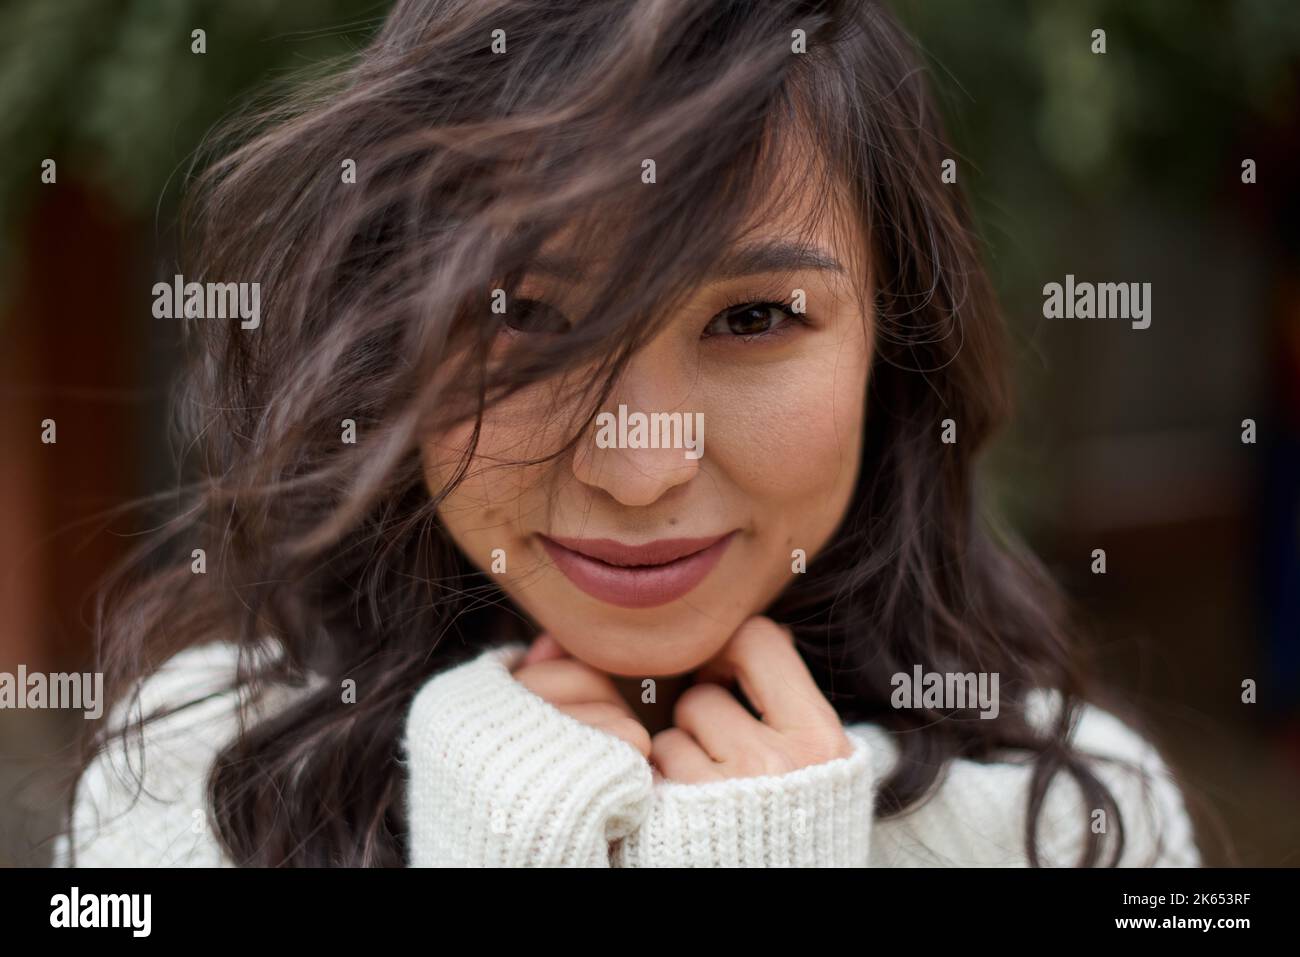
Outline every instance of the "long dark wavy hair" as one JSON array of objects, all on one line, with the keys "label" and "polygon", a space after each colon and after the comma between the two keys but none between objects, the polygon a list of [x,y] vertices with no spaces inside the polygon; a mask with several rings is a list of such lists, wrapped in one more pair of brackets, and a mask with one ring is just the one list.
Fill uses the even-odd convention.
[{"label": "long dark wavy hair", "polygon": [[[665,309],[702,280],[758,202],[780,202],[782,146],[811,146],[803,176],[845,192],[869,250],[875,324],[863,463],[848,513],[832,542],[765,612],[790,627],[819,684],[845,722],[872,720],[898,731],[903,760],[880,788],[876,815],[897,815],[924,798],[949,761],[1023,748],[1035,757],[1026,852],[1037,863],[1035,820],[1054,774],[1073,775],[1091,808],[1120,809],[1067,739],[1085,693],[1066,607],[1039,566],[980,515],[974,470],[981,447],[1010,412],[1000,319],[961,189],[939,178],[950,149],[908,37],[878,3],[828,0],[400,0],[372,40],[351,60],[240,118],[207,152],[187,193],[182,266],[187,280],[261,283],[261,328],[204,319],[186,324],[191,356],[176,404],[186,504],[111,582],[99,609],[99,650],[110,701],[122,702],[173,652],[219,638],[242,646],[238,683],[254,691],[277,682],[304,688],[297,704],[245,729],[219,756],[208,783],[212,819],[227,854],[240,865],[402,865],[407,858],[399,736],[411,697],[430,676],[492,643],[528,635],[528,621],[499,588],[470,564],[439,525],[419,454],[421,436],[471,421],[515,390],[594,367],[581,393],[594,407]],[[564,230],[574,254],[608,263],[571,331],[495,355],[491,289],[511,288],[544,243]],[[1000,673],[1001,718],[890,708],[890,676],[922,662],[930,669]],[[1031,726],[1024,704],[1030,688],[1056,689],[1068,705],[1049,728]],[[1082,865],[1119,861],[1124,829],[1089,837]],[[103,728],[86,743],[84,762],[100,749],[132,728]],[[268,636],[284,649],[273,659],[251,653]],[[943,418],[959,424],[959,442],[938,441]],[[208,574],[192,574],[189,555],[202,546]],[[340,705],[343,680],[356,681],[358,702]],[[355,420],[357,443],[340,442],[342,419]],[[645,158],[656,160],[656,183],[641,182]]]}]

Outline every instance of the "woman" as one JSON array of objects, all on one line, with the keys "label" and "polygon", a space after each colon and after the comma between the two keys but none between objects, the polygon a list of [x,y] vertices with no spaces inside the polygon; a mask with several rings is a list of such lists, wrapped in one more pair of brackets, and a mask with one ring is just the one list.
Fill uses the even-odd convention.
[{"label": "woman", "polygon": [[[1038,566],[976,516],[976,454],[1009,412],[998,315],[959,188],[940,179],[949,150],[903,32],[875,3],[401,2],[353,65],[264,116],[195,186],[188,280],[259,282],[262,323],[194,321],[180,444],[197,473],[189,506],[125,575],[103,617],[105,665],[117,709],[87,758],[61,859],[74,863],[290,865],[805,865],[1194,864],[1199,859],[1179,793],[1152,747],[1086,696],[1063,605]],[[937,694],[897,693],[913,674]]]}]

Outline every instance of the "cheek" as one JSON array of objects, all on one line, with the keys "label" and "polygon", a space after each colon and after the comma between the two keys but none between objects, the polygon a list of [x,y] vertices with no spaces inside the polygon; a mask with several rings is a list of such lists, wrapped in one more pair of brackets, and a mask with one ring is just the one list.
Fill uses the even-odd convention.
[{"label": "cheek", "polygon": [[[474,453],[459,484],[439,505],[438,514],[445,526],[466,552],[472,556],[482,551],[481,544],[502,539],[502,529],[517,525],[520,517],[534,507],[533,500],[546,481],[547,466],[516,464],[546,454],[538,448],[539,434],[537,427],[511,416],[488,413],[484,418]],[[474,433],[473,422],[451,430],[425,444],[422,451],[426,484],[431,494],[435,494],[457,475]]]},{"label": "cheek", "polygon": [[[457,487],[438,504],[438,518],[460,549],[477,567],[484,570],[500,555],[508,556],[508,571],[501,575],[503,585],[535,573],[541,558],[529,545],[530,530],[543,526],[568,469],[566,454],[557,454],[581,426],[582,403],[565,400],[564,382],[525,388],[484,412],[473,456]],[[457,475],[476,428],[471,421],[426,442],[422,449],[426,485],[433,496]]]},{"label": "cheek", "polygon": [[756,377],[737,381],[717,393],[712,435],[706,436],[706,452],[716,459],[760,509],[765,505],[811,511],[846,500],[855,482],[859,466],[868,363],[860,348],[826,348],[808,351],[786,362],[766,367]]}]

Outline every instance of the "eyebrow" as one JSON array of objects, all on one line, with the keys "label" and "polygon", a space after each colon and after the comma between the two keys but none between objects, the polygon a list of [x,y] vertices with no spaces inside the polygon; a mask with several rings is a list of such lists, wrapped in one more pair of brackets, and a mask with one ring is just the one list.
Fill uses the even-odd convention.
[{"label": "eyebrow", "polygon": [[[733,279],[759,274],[818,270],[843,272],[843,265],[828,252],[817,247],[784,241],[767,241],[743,246],[726,254],[714,269],[712,278],[720,280]],[[529,263],[529,271],[570,282],[580,282],[584,277],[583,269],[576,260],[554,255],[540,255]]]}]

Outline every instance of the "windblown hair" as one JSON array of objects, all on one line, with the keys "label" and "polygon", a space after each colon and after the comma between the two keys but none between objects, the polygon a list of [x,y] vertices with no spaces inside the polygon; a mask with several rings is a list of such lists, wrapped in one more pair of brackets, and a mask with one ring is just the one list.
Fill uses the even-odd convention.
[{"label": "windblown hair", "polygon": [[[252,690],[325,676],[319,691],[243,732],[219,757],[208,786],[214,824],[230,857],[244,865],[401,865],[407,857],[399,737],[412,695],[433,674],[525,629],[519,609],[459,552],[439,524],[419,456],[420,437],[471,421],[517,389],[595,368],[573,395],[595,407],[665,310],[702,280],[759,203],[782,203],[793,174],[778,159],[801,147],[809,165],[796,175],[846,197],[872,259],[862,281],[876,314],[863,464],[848,515],[831,543],[766,612],[793,629],[806,661],[844,721],[872,720],[901,731],[902,761],[880,790],[876,814],[897,815],[924,798],[949,761],[1012,748],[1032,752],[1036,765],[1025,848],[1037,863],[1035,820],[1054,774],[1073,775],[1088,804],[1120,819],[1112,797],[1067,740],[1084,694],[1065,606],[1040,568],[979,516],[975,458],[1010,410],[1000,320],[961,189],[938,181],[946,139],[907,36],[877,3],[751,0],[399,0],[376,37],[348,63],[235,127],[236,144],[207,164],[185,203],[185,278],[261,283],[262,327],[199,320],[186,329],[192,355],[177,404],[179,441],[192,475],[185,506],[121,573],[100,609],[100,649],[111,700],[121,702],[173,652],[218,638],[244,647],[238,682]],[[530,261],[562,230],[573,256],[605,264],[570,332],[496,354],[491,289],[512,290]],[[922,661],[935,670],[999,672],[1001,717],[890,708],[890,676]],[[1067,706],[1046,731],[1025,716],[1029,689],[1055,689]],[[1091,836],[1083,865],[1120,859],[1122,826]],[[961,442],[936,442],[939,421],[960,422]],[[365,691],[354,705],[338,703],[344,678]],[[191,574],[189,554],[206,548],[209,574]],[[251,653],[269,636],[284,650],[270,660]],[[340,443],[341,420],[355,420],[357,444]],[[645,158],[656,160],[656,183],[640,179]],[[507,53],[492,52],[493,30],[503,30]],[[346,159],[356,162],[355,184],[339,175]],[[806,53],[791,52],[796,30],[805,32]]]}]

